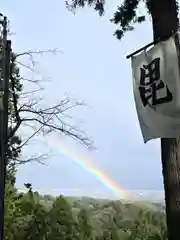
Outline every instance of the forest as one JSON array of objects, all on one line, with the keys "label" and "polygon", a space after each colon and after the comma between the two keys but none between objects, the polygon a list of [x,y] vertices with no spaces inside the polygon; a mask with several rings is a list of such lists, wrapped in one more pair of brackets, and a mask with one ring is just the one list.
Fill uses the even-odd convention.
[{"label": "forest", "polygon": [[14,186],[14,178],[10,178],[6,188],[5,209],[5,239],[12,240],[25,240],[29,239],[38,240],[88,240],[155,240],[166,240],[166,232],[165,209],[163,205],[159,204],[155,204],[148,202],[141,202],[127,203],[119,200],[115,201],[103,199],[98,199],[83,197],[81,198],[60,196],[56,197],[49,195],[43,195],[33,191],[31,184],[25,184],[27,191],[20,194]]}]

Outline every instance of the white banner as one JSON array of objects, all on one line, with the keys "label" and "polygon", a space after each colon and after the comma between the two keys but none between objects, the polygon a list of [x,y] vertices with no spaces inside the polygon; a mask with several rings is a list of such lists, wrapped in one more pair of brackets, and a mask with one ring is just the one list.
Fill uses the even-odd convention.
[{"label": "white banner", "polygon": [[180,138],[180,72],[178,59],[176,46],[175,44],[174,37],[172,37],[168,40],[160,43],[151,48],[149,51],[145,51],[138,55],[132,57],[133,84],[133,88],[136,107],[140,125],[143,137],[145,142],[152,139],[161,138]]}]

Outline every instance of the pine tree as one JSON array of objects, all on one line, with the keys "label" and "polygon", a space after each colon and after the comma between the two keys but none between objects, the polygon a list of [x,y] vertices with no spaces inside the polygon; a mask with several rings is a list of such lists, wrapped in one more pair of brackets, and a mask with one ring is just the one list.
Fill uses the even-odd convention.
[{"label": "pine tree", "polygon": [[76,227],[75,221],[72,214],[72,210],[71,207],[63,196],[59,196],[61,197],[57,197],[54,203],[50,213],[50,220],[49,225],[51,226],[50,228],[50,232],[48,236],[48,239],[61,240],[71,240],[76,238],[75,225]]},{"label": "pine tree", "polygon": [[91,240],[92,238],[92,228],[89,222],[89,220],[87,212],[85,209],[81,209],[78,215],[78,221],[80,232],[80,240],[85,240],[83,239]]}]

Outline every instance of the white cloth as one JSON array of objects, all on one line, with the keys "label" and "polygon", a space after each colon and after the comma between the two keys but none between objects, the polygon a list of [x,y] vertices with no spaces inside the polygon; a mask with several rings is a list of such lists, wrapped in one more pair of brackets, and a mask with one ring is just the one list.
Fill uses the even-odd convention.
[{"label": "white cloth", "polygon": [[[162,138],[180,138],[180,73],[179,64],[176,45],[175,46],[174,36],[166,41],[161,42],[157,44],[148,51],[145,51],[138,55],[132,57],[131,61],[132,65],[133,79],[133,89],[136,108],[141,130],[143,137],[145,143],[151,139]],[[146,86],[146,88],[142,88],[149,91],[144,94],[147,105],[143,105],[142,99],[140,95],[139,87],[142,86],[150,81],[148,69],[144,69],[143,65],[148,65],[154,60],[161,65],[159,65],[160,76],[155,76],[158,72],[151,75],[153,79],[150,86]],[[154,102],[151,96],[152,92],[157,96]],[[143,76],[145,76],[145,82],[143,82]],[[153,90],[158,87],[159,85],[159,89]],[[147,101],[147,96],[150,98]],[[140,80],[142,76],[142,83]],[[146,76],[142,74],[147,74]]]}]

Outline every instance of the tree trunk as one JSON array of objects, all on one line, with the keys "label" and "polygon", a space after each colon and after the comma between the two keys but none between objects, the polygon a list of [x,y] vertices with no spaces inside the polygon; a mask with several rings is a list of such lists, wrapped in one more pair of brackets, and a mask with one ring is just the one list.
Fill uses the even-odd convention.
[{"label": "tree trunk", "polygon": [[162,139],[161,142],[162,159],[162,163],[164,182],[165,193],[166,209],[167,220],[168,232],[168,239],[171,240],[176,240],[180,239],[180,141],[179,141],[175,139]]},{"label": "tree trunk", "polygon": [[[168,240],[176,240],[180,239],[180,140],[174,139],[161,139],[162,168],[165,194],[166,212],[168,231]],[[178,8],[176,0],[149,0],[148,5],[149,10],[152,16],[153,27],[154,41],[160,41],[168,39],[174,32],[176,32],[179,26],[178,13]]]}]

